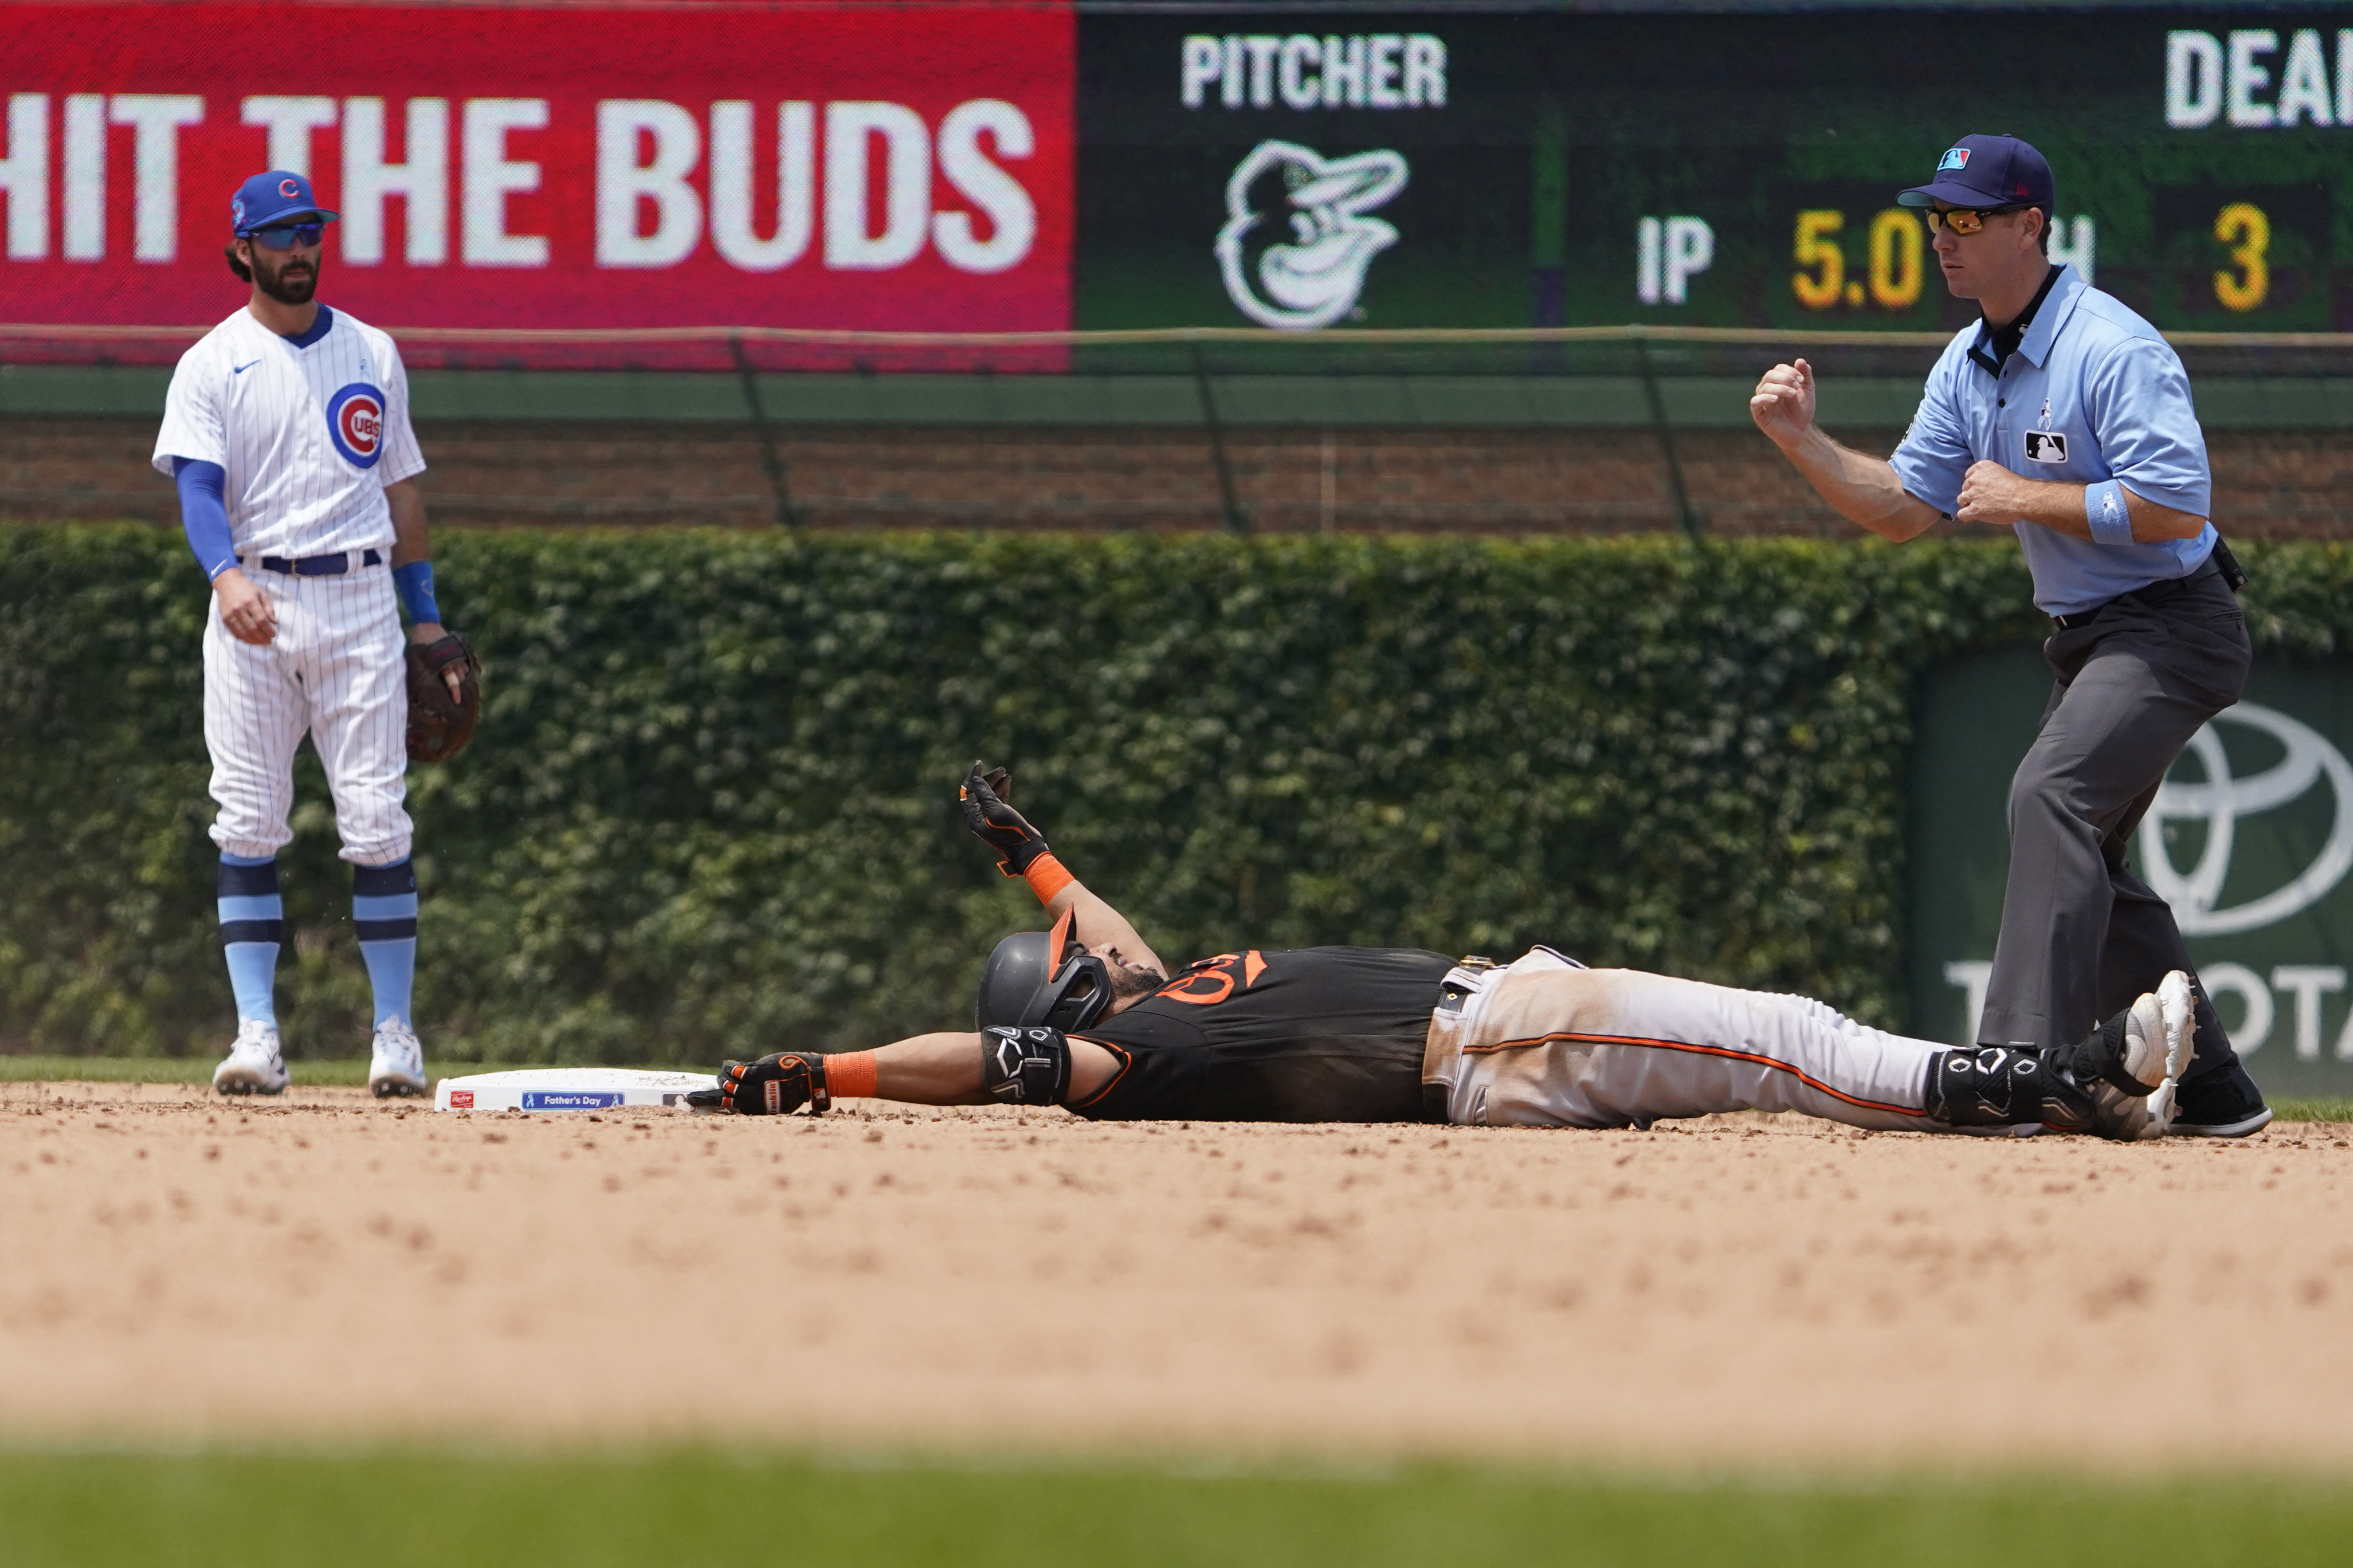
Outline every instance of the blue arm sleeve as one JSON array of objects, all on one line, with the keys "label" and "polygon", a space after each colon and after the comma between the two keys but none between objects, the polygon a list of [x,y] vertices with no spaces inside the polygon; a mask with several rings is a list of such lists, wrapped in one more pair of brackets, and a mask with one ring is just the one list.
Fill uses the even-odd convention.
[{"label": "blue arm sleeve", "polygon": [[225,502],[225,469],[218,464],[174,456],[174,473],[182,505],[184,531],[195,559],[210,582],[237,563],[232,536]]}]

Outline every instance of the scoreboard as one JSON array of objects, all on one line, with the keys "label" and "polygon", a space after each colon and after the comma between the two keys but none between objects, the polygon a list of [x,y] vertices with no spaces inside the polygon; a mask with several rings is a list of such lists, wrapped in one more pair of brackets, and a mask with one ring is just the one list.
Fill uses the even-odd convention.
[{"label": "scoreboard", "polygon": [[2313,331],[2353,329],[2353,6],[2236,6],[2207,14],[2176,7],[1612,14],[1234,10],[1081,16],[1076,325],[1501,326],[1629,323],[1920,331],[1958,326],[1976,312],[1946,293],[1923,218],[1894,202],[1898,189],[1926,183],[1943,149],[1972,131],[2023,136],[2050,158],[2059,190],[2052,251],[2168,330]]}]

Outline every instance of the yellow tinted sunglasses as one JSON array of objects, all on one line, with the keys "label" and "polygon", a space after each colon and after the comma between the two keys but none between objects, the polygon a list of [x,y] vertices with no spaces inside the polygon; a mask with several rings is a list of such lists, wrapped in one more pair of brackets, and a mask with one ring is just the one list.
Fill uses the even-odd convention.
[{"label": "yellow tinted sunglasses", "polygon": [[1970,236],[1981,231],[1987,217],[2023,210],[2020,206],[2008,205],[1986,209],[1954,208],[1946,210],[1926,209],[1926,219],[1931,231],[1948,226],[1957,236]]}]

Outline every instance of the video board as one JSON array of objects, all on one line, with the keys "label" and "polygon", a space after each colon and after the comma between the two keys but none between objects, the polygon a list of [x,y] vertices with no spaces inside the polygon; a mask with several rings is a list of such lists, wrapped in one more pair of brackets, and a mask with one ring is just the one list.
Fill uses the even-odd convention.
[{"label": "video board", "polygon": [[2242,7],[2210,16],[2176,10],[1634,15],[1271,12],[1087,16],[1080,26],[1079,322],[1092,327],[1260,321],[1267,325],[1500,326],[1623,323],[1928,330],[1970,318],[1941,288],[1925,223],[1893,197],[1928,178],[1945,147],[1971,131],[2021,135],[2046,153],[2059,184],[2053,251],[2169,329],[2317,331],[2353,327],[2353,301],[2338,266],[2353,161],[2353,11]]}]

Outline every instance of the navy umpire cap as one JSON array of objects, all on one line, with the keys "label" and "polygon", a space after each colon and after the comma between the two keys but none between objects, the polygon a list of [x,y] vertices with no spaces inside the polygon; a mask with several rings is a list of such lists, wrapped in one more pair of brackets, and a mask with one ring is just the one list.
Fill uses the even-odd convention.
[{"label": "navy umpire cap", "polygon": [[1898,193],[1897,204],[1909,207],[1927,207],[1938,201],[1972,209],[2035,206],[2051,215],[2055,205],[2055,182],[2049,164],[2038,150],[2024,141],[2004,135],[1966,135],[1942,155],[1930,184]]},{"label": "navy umpire cap", "polygon": [[233,234],[241,237],[271,226],[310,219],[332,220],[338,214],[317,206],[310,183],[304,176],[286,170],[270,170],[248,177],[238,189],[231,202]]}]

